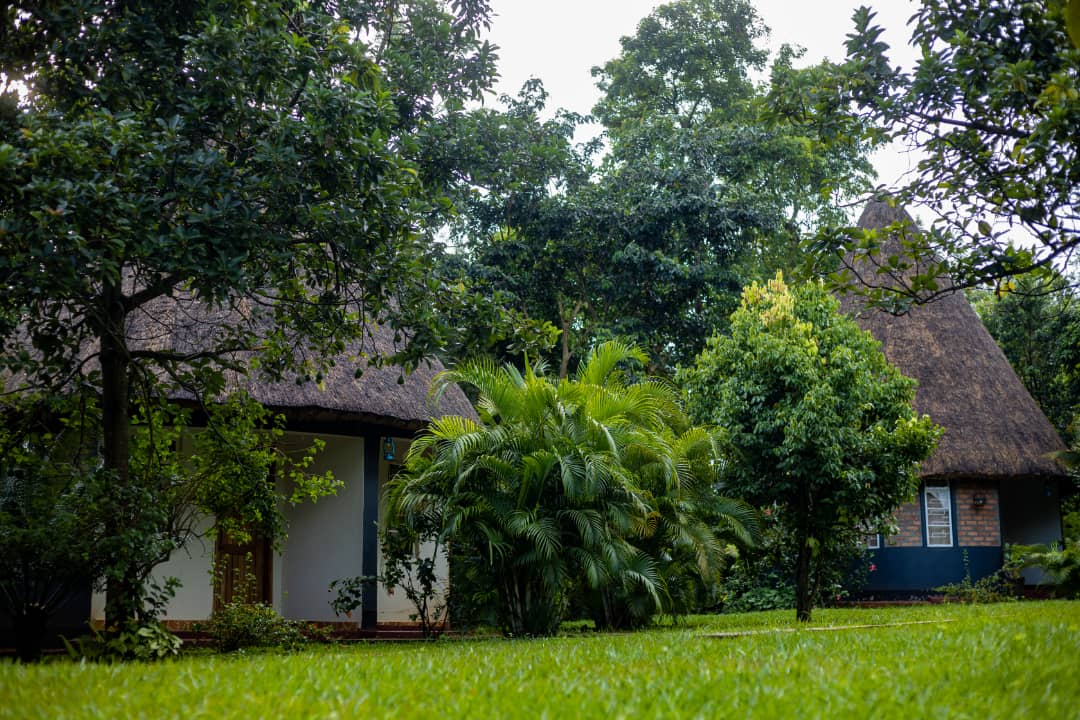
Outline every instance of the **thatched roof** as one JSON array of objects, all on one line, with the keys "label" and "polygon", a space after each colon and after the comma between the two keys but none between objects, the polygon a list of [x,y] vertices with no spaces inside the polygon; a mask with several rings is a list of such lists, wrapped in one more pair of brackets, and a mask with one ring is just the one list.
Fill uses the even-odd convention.
[{"label": "thatched roof", "polygon": [[[963,294],[957,291],[922,305],[915,305],[907,314],[897,316],[878,310],[866,309],[853,294],[841,298],[843,309],[856,315],[857,322],[877,339],[890,362],[919,383],[914,407],[946,430],[935,452],[922,466],[922,476],[1004,478],[1026,476],[1061,476],[1063,471],[1046,453],[1065,449],[1060,437],[1019,379],[1010,364]],[[906,211],[883,202],[871,202],[858,222],[861,228],[883,228],[904,220],[912,230],[915,224]],[[899,252],[900,243],[895,239],[883,241],[880,257]]]},{"label": "thatched roof", "polygon": [[[265,406],[284,413],[290,422],[333,423],[340,426],[343,433],[362,432],[365,425],[411,432],[421,429],[433,418],[448,415],[462,415],[477,420],[476,411],[458,386],[448,387],[436,406],[429,397],[432,379],[445,368],[437,359],[431,358],[407,374],[398,366],[377,367],[368,363],[368,358],[392,355],[401,340],[390,327],[369,325],[363,340],[354,342],[334,358],[319,384],[311,381],[297,383],[292,377],[274,382],[259,377],[259,373],[226,372],[227,390],[243,390]],[[128,347],[133,349],[184,354],[196,353],[217,346],[229,327],[240,323],[269,328],[270,318],[244,305],[229,310],[213,311],[190,296],[160,298],[131,313],[128,324]],[[252,351],[237,351],[228,357],[237,367],[247,367],[255,356]],[[24,383],[22,376],[4,378],[3,385],[10,391]],[[178,401],[193,401],[195,395],[181,390],[171,396]],[[296,346],[297,357],[311,357],[313,351],[298,342]],[[96,350],[84,349],[84,357]],[[357,369],[364,371],[357,377]]]},{"label": "thatched roof", "polygon": [[[257,372],[247,376],[231,373],[226,376],[231,389],[243,389],[265,406],[283,411],[291,421],[373,424],[414,431],[422,428],[433,418],[449,415],[460,415],[476,419],[476,411],[458,386],[448,387],[436,406],[429,396],[432,380],[445,367],[436,359],[430,358],[408,374],[396,366],[378,367],[368,363],[367,358],[390,355],[398,349],[401,338],[390,327],[369,325],[362,341],[356,341],[332,359],[334,364],[324,371],[321,383],[284,380],[274,382],[258,379]],[[151,309],[134,317],[128,328],[132,346],[167,346],[174,351],[191,352],[210,346],[210,338],[236,312],[211,314],[192,310],[189,302],[170,300],[167,308]],[[363,371],[357,378],[357,368]]]}]

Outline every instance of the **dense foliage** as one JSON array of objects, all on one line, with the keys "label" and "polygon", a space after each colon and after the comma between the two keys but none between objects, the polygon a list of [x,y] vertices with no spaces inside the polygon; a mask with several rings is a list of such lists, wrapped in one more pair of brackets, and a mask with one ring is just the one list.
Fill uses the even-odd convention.
[{"label": "dense foliage", "polygon": [[271,648],[294,650],[303,645],[307,640],[304,634],[306,624],[282,618],[271,606],[260,603],[231,602],[214,611],[204,630],[217,649],[223,652],[232,652],[248,648]]},{"label": "dense foliage", "polygon": [[[13,372],[34,390],[99,393],[102,470],[117,488],[115,511],[108,516],[107,536],[125,539],[111,565],[108,617],[120,620],[137,614],[141,539],[132,514],[156,498],[139,498],[132,467],[132,397],[161,398],[180,391],[213,400],[222,387],[223,369],[247,371],[251,356],[236,351],[259,351],[258,368],[272,377],[313,377],[351,341],[363,342],[370,322],[408,329],[394,358],[408,366],[444,342],[447,328],[439,311],[469,304],[464,291],[446,286],[425,271],[433,262],[418,219],[441,214],[443,184],[421,151],[438,125],[487,88],[494,74],[492,49],[478,37],[489,15],[484,0],[384,2],[119,2],[115,0],[6,3],[0,11],[0,72],[4,79],[0,126],[0,372]],[[161,343],[170,316],[189,319],[191,336]],[[132,323],[144,328],[133,340]]]},{"label": "dense foliage", "polygon": [[[620,55],[592,71],[603,94],[594,111],[607,152],[601,156],[597,144],[573,147],[573,130],[585,119],[562,111],[542,121],[546,96],[537,82],[529,83],[517,99],[504,98],[505,110],[478,113],[474,133],[487,159],[468,179],[475,191],[462,199],[463,276],[504,295],[531,318],[542,318],[560,330],[557,364],[564,378],[596,343],[615,337],[629,338],[648,352],[650,372],[665,375],[697,353],[711,328],[723,325],[744,282],[800,260],[799,239],[825,221],[841,222],[847,218],[839,204],[867,187],[870,171],[861,135],[826,136],[811,125],[774,112],[767,88],[753,78],[767,68],[766,27],[746,0],[684,0],[661,5],[640,22],[634,35],[621,38]],[[792,65],[798,54],[786,47],[773,63],[770,83],[802,83]]]},{"label": "dense foliage", "polygon": [[411,445],[405,470],[390,483],[390,526],[433,523],[456,552],[455,558],[473,564],[479,590],[491,590],[500,626],[512,636],[554,634],[571,600],[584,604],[602,627],[637,625],[659,612],[680,610],[681,586],[689,566],[703,582],[713,582],[723,563],[726,540],[752,541],[756,530],[755,515],[748,507],[715,494],[714,440],[706,431],[688,425],[671,387],[653,380],[631,381],[626,364],[645,360],[643,352],[615,341],[598,346],[572,379],[553,381],[531,366],[523,372],[485,360],[472,361],[439,376],[441,387],[456,381],[479,391],[480,423],[456,416],[439,419]]},{"label": "dense foliage", "polygon": [[[9,618],[15,637],[15,648],[24,662],[39,658],[48,620],[70,597],[87,590],[105,572],[106,558],[100,548],[105,540],[105,520],[98,503],[107,491],[107,482],[100,472],[94,472],[85,444],[87,433],[77,409],[56,403],[7,409],[8,426],[0,428],[0,614]],[[13,433],[12,427],[22,428],[23,432]]]},{"label": "dense foliage", "polygon": [[794,561],[798,618],[807,620],[827,562],[868,528],[880,524],[914,493],[918,480],[918,464],[929,455],[941,433],[926,416],[919,418],[913,413],[914,382],[889,365],[873,338],[839,310],[839,302],[816,282],[789,289],[780,276],[764,285],[753,284],[744,291],[741,306],[731,317],[731,336],[714,335],[694,366],[681,372],[691,415],[696,421],[714,423],[722,429],[724,490],[760,506],[776,506],[791,534],[788,552]]},{"label": "dense foliage", "polygon": [[[918,59],[910,72],[891,65],[881,28],[873,25],[873,13],[865,7],[855,13],[855,30],[847,42],[848,60],[801,94],[800,108],[809,108],[825,125],[843,126],[843,116],[853,112],[874,127],[873,133],[917,147],[923,156],[916,171],[891,192],[905,203],[924,203],[937,215],[932,232],[907,239],[909,256],[928,259],[905,285],[867,288],[873,300],[901,307],[922,295],[949,291],[946,274],[959,286],[1008,285],[1012,277],[1065,265],[1080,244],[1080,159],[1076,138],[1080,137],[1080,48],[1069,41],[1065,0],[992,0],[976,3],[959,0],[923,0],[910,25]],[[859,255],[874,252],[873,238],[856,232],[838,238]]]},{"label": "dense foliage", "polygon": [[1064,278],[1058,277],[1047,283],[1026,276],[1015,281],[1014,291],[1006,294],[976,293],[974,305],[985,325],[1003,351],[1025,386],[1064,438],[1071,439],[1070,427],[1080,417],[1080,295]]},{"label": "dense foliage", "polygon": [[[241,536],[255,532],[276,542],[284,536],[284,507],[335,492],[338,485],[331,473],[309,472],[322,442],[288,455],[279,449],[285,419],[243,396],[235,395],[207,410],[204,429],[190,431],[190,411],[160,401],[136,403],[131,436],[131,470],[129,483],[120,487],[102,468],[95,438],[100,421],[95,398],[46,397],[33,401],[6,401],[0,407],[8,423],[0,431],[0,602],[0,612],[12,619],[18,651],[29,660],[37,654],[51,616],[72,596],[87,592],[123,571],[130,571],[138,581],[134,628],[109,627],[135,637],[155,630],[155,620],[171,593],[160,594],[148,581],[154,568],[203,530],[199,520],[208,515],[216,518],[215,532]],[[128,646],[124,638],[103,638],[94,644],[96,656]],[[284,494],[270,481],[271,471],[289,480],[290,493]],[[111,532],[121,511],[123,532]]]}]

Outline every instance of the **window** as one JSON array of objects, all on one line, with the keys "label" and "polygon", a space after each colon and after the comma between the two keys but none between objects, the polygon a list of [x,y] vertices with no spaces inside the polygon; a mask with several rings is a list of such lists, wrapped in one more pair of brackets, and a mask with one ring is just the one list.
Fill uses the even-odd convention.
[{"label": "window", "polygon": [[866,545],[867,549],[880,549],[881,546],[880,541],[880,534],[876,533],[870,533],[865,536]]},{"label": "window", "polygon": [[948,481],[926,481],[924,488],[924,503],[926,523],[926,538],[927,546],[948,547],[953,546],[952,533],[952,520],[950,490]]}]

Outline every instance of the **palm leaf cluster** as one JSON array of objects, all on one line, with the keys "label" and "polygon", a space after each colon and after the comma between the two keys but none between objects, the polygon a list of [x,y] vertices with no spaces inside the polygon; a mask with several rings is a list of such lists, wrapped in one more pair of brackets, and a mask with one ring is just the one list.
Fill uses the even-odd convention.
[{"label": "palm leaf cluster", "polygon": [[554,381],[545,375],[543,365],[520,370],[485,359],[472,360],[438,376],[435,393],[454,383],[473,386],[478,393],[479,422],[456,416],[439,418],[412,445],[405,466],[389,487],[391,523],[436,526],[455,550],[455,563],[471,566],[474,590],[484,590],[499,622],[508,633],[534,635],[553,633],[571,605],[593,615],[602,626],[638,624],[658,612],[677,610],[685,593],[678,587],[680,575],[707,582],[722,568],[729,541],[751,542],[757,529],[755,514],[746,505],[720,497],[714,488],[716,445],[709,432],[689,426],[672,387],[655,379],[632,380],[626,369],[647,359],[639,349],[615,340],[595,349],[573,378]]}]

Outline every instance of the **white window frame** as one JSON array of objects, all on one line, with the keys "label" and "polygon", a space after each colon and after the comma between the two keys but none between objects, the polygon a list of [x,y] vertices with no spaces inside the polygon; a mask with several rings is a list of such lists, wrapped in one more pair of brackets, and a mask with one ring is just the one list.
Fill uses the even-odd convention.
[{"label": "white window frame", "polygon": [[876,550],[881,548],[881,533],[869,533],[865,536],[867,549]]},{"label": "white window frame", "polygon": [[[954,519],[953,506],[951,500],[951,489],[948,480],[932,480],[924,482],[923,493],[923,512],[924,516],[926,547],[954,547]],[[939,509],[944,511],[947,515],[945,523],[937,522],[932,525],[930,515],[931,510],[930,505],[931,494],[945,507]],[[932,542],[931,527],[938,528],[946,527],[948,531],[948,543]]]}]

